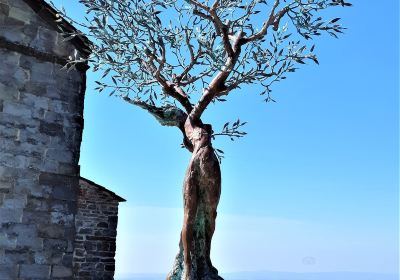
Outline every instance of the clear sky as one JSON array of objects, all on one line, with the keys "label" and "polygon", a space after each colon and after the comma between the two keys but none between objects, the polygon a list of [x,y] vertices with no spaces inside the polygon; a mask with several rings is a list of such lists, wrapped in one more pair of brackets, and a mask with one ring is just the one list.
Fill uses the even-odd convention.
[{"label": "clear sky", "polygon": [[[226,157],[222,162],[223,185],[212,255],[216,267],[222,272],[271,270],[282,271],[347,271],[395,273],[399,268],[398,242],[399,102],[399,2],[394,0],[366,1],[353,0],[354,7],[347,9],[336,9],[332,16],[342,17],[348,31],[338,40],[325,36],[318,40],[316,49],[321,65],[307,65],[274,88],[276,103],[265,104],[255,90],[236,91],[231,94],[229,101],[212,106],[206,111],[205,120],[214,124],[215,129],[239,117],[249,123],[246,127],[247,137],[232,143],[227,139],[218,139],[214,146],[225,151]],[[180,148],[182,138],[178,129],[162,127],[147,113],[120,100],[93,92],[94,78],[89,69],[85,108],[85,126],[80,160],[82,175],[109,188],[128,200],[120,208],[117,254],[117,275],[142,272],[165,273],[171,268],[177,250],[182,217],[182,179],[191,154]],[[77,0],[56,0],[55,4],[64,4],[70,14],[78,20],[83,17]]]}]

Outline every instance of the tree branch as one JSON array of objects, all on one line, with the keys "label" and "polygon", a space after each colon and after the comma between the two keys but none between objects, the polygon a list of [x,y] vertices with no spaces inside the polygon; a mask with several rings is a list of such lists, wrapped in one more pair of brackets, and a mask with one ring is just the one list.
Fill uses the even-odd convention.
[{"label": "tree branch", "polygon": [[214,78],[210,83],[207,89],[205,89],[203,94],[198,102],[189,115],[192,120],[198,120],[201,116],[204,111],[213,99],[221,92],[226,90],[225,82],[233,70],[237,61],[238,61],[241,51],[241,45],[240,43],[242,39],[243,33],[239,32],[237,36],[233,46],[234,46],[233,51],[234,55],[228,58],[223,70],[217,74]]},{"label": "tree branch", "polygon": [[272,24],[274,27],[275,32],[278,28],[281,18],[289,11],[289,7],[287,6],[277,13],[275,15],[275,11],[278,6],[279,6],[280,2],[280,0],[275,0],[275,2],[272,8],[268,18],[264,23],[260,31],[257,33],[249,37],[245,38],[243,38],[241,44],[245,44],[249,42],[259,40],[266,36],[268,31],[268,29]]},{"label": "tree branch", "polygon": [[208,12],[211,9],[206,5],[205,4],[198,2],[200,1],[193,0],[189,0],[187,1],[197,7],[199,7]]},{"label": "tree branch", "polygon": [[166,78],[160,73],[159,68],[156,67],[153,62],[155,56],[151,53],[147,52],[145,52],[149,59],[147,62],[145,62],[150,69],[154,74],[155,78],[159,83],[163,89],[165,93],[174,98],[184,107],[187,113],[191,112],[193,108],[188,97],[184,91],[177,85],[172,82],[166,80]]},{"label": "tree branch", "polygon": [[127,102],[131,104],[135,105],[147,111],[154,116],[161,125],[166,126],[174,126],[180,128],[182,127],[187,117],[186,113],[177,107],[171,105],[167,105],[162,107],[158,107],[147,103],[141,100],[137,99],[132,99],[128,97],[122,98]]}]

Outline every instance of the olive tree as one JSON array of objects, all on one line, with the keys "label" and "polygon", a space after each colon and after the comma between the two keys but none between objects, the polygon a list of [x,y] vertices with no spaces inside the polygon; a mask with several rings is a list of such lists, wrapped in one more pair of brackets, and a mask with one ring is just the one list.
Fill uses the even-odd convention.
[{"label": "olive tree", "polygon": [[338,23],[339,18],[327,18],[326,8],[352,5],[342,0],[126,0],[80,0],[87,12],[86,21],[75,22],[60,10],[61,15],[79,26],[84,33],[78,31],[65,34],[67,40],[79,36],[87,36],[92,42],[90,47],[91,55],[86,61],[79,57],[71,57],[67,67],[73,67],[78,63],[89,62],[93,70],[102,72],[102,78],[96,82],[98,91],[118,96],[124,101],[148,111],[163,126],[177,127],[183,135],[183,146],[192,154],[183,183],[184,219],[178,253],[172,270],[166,278],[172,280],[222,279],[210,260],[211,241],[214,232],[221,187],[220,159],[223,152],[212,147],[214,137],[222,135],[234,138],[245,136],[241,122],[226,123],[220,132],[214,132],[211,125],[202,122],[202,115],[211,103],[224,102],[234,90],[241,90],[243,85],[256,84],[261,85],[260,93],[267,102],[274,100],[271,94],[272,85],[285,79],[288,73],[297,71],[299,65],[310,61],[319,64],[314,51],[313,39],[325,33],[335,37],[345,29]]}]

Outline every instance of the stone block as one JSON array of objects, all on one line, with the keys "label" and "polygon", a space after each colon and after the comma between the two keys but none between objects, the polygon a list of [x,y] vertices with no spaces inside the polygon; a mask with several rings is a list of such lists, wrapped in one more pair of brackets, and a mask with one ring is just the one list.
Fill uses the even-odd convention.
[{"label": "stone block", "polygon": [[48,224],[49,225],[43,224],[38,227],[38,236],[42,238],[49,239],[62,239],[64,236],[64,226],[60,225]]},{"label": "stone block", "polygon": [[0,83],[0,100],[7,100],[16,101],[19,99],[19,95],[20,95],[19,91],[15,85],[7,85],[4,83]]},{"label": "stone block", "polygon": [[30,265],[24,264],[20,266],[20,277],[23,278],[29,278],[29,279],[33,278],[46,279],[50,279],[50,273],[51,269],[50,265],[46,265],[32,264]]},{"label": "stone block", "polygon": [[47,250],[55,252],[65,252],[65,251],[68,247],[68,243],[66,240],[60,239],[45,239],[44,242],[44,249]]},{"label": "stone block", "polygon": [[[68,241],[68,244],[66,252],[72,254],[74,250],[74,242],[72,240],[74,239],[72,239]],[[66,238],[65,236],[64,238]]]},{"label": "stone block", "polygon": [[25,25],[22,32],[29,38],[30,38],[30,41],[32,41],[33,37],[34,39],[38,31],[39,26],[35,24],[27,24],[29,25]]},{"label": "stone block", "polygon": [[108,223],[104,222],[101,222],[97,224],[97,227],[102,228],[108,228]]},{"label": "stone block", "polygon": [[26,105],[34,109],[35,110],[43,109],[46,110],[48,109],[49,98],[42,96],[38,96],[30,93],[26,93],[26,92],[21,95],[21,102]]},{"label": "stone block", "polygon": [[70,108],[68,103],[60,100],[51,100],[49,103],[49,110],[52,112],[60,113],[61,114],[65,114],[66,112],[70,112]]},{"label": "stone block", "polygon": [[72,269],[69,267],[64,266],[60,265],[55,265],[54,267],[53,265],[52,276],[52,277],[59,278],[63,278],[72,277]]},{"label": "stone block", "polygon": [[33,178],[29,178],[27,179],[23,178],[19,178],[16,180],[14,189],[15,193],[29,194],[30,196],[31,197],[41,199],[50,197],[52,192],[52,188],[48,186],[44,185],[39,185],[37,181]]},{"label": "stone block", "polygon": [[58,185],[64,186],[68,186],[75,185],[77,179],[72,177],[58,174],[45,172],[41,172],[39,176],[39,182],[41,185],[54,186],[60,186]]},{"label": "stone block", "polygon": [[0,49],[0,57],[2,58],[2,62],[0,65],[4,66],[6,70],[8,66],[9,71],[11,66],[12,67],[13,67],[12,69],[18,65],[20,60],[21,54],[17,53],[18,52],[9,51],[5,49]]},{"label": "stone block", "polygon": [[2,248],[0,250],[0,265],[8,264],[7,263],[5,259],[5,250],[6,249]]},{"label": "stone block", "polygon": [[26,195],[20,194],[9,194],[11,195],[6,195],[3,201],[3,208],[15,209],[19,209],[24,208],[27,203],[27,199]]},{"label": "stone block", "polygon": [[0,14],[7,16],[9,15],[9,11],[10,9],[9,5],[0,2]]},{"label": "stone block", "polygon": [[41,83],[29,81],[30,82],[25,83],[21,89],[22,91],[38,96],[47,96],[46,93],[47,93],[47,89],[45,85]]},{"label": "stone block", "polygon": [[51,264],[49,260],[50,260],[50,256],[49,258],[50,252],[38,251],[39,252],[35,252],[34,255],[33,260],[34,258],[34,263],[37,264],[43,265],[44,264]]},{"label": "stone block", "polygon": [[73,187],[68,185],[59,185],[53,187],[53,196],[55,199],[62,200],[76,200],[77,198],[77,194]]},{"label": "stone block", "polygon": [[0,166],[0,178],[3,179],[13,179],[17,176],[19,175],[19,170],[17,169],[5,166]]},{"label": "stone block", "polygon": [[69,214],[62,212],[51,212],[51,223],[54,224],[68,226],[72,226],[74,221],[74,216],[73,214]]},{"label": "stone block", "polygon": [[29,71],[19,67],[19,68],[16,69],[13,76],[13,80],[16,86],[20,87],[24,85],[24,84],[30,80],[30,73]]},{"label": "stone block", "polygon": [[3,178],[0,178],[0,192],[4,193],[8,193],[13,187],[13,182],[11,181],[3,181]]},{"label": "stone block", "polygon": [[49,204],[47,199],[33,197],[29,197],[27,200],[27,202],[26,209],[32,211],[48,211],[49,209]]},{"label": "stone block", "polygon": [[54,149],[47,149],[45,155],[45,159],[54,160],[54,161],[68,163],[73,162],[73,160],[74,156],[72,151],[58,149],[52,148]]},{"label": "stone block", "polygon": [[23,223],[32,224],[49,224],[50,222],[50,214],[49,212],[41,211],[32,211],[24,210],[22,221]]},{"label": "stone block", "polygon": [[26,118],[28,119],[32,117],[32,108],[24,104],[19,103],[12,101],[4,101],[3,104],[3,108],[2,112],[10,115],[19,117]]},{"label": "stone block", "polygon": [[57,173],[57,172],[59,169],[59,162],[55,161],[56,160],[45,159],[44,158],[43,163],[41,170],[46,172],[53,173]]},{"label": "stone block", "polygon": [[0,263],[0,279],[3,280],[13,280],[18,279],[18,268],[19,266],[15,264],[11,265],[1,265]]},{"label": "stone block", "polygon": [[3,259],[4,264],[10,264],[8,265],[17,264],[21,264],[25,263],[30,262],[33,260],[32,253],[30,250],[24,249],[6,249],[4,254]]},{"label": "stone block", "polygon": [[79,166],[77,166],[74,164],[60,162],[58,166],[58,173],[68,175],[78,175],[79,173]]},{"label": "stone block", "polygon": [[12,6],[9,10],[9,17],[24,23],[29,23],[30,21],[33,17],[32,12],[29,10],[24,10],[20,8],[14,7]]},{"label": "stone block", "polygon": [[15,249],[16,247],[17,241],[17,237],[13,234],[9,234],[3,231],[0,231],[0,248],[5,249]]},{"label": "stone block", "polygon": [[48,29],[42,26],[39,26],[37,33],[37,35],[33,41],[31,42],[31,46],[40,51],[48,53],[52,53],[57,41],[57,32],[53,30]]},{"label": "stone block", "polygon": [[37,82],[47,84],[55,84],[55,81],[53,75],[54,64],[47,62],[36,62],[31,65],[31,81],[33,82]]},{"label": "stone block", "polygon": [[59,251],[56,252],[48,250],[39,250],[34,253],[34,263],[36,264],[49,265],[60,264],[61,261],[64,253]]},{"label": "stone block", "polygon": [[41,121],[40,124],[39,131],[44,134],[51,136],[59,136],[63,138],[64,136],[64,130],[62,125],[53,123],[49,123],[44,121]]},{"label": "stone block", "polygon": [[[25,24],[24,22],[17,19],[16,18],[6,17],[3,22],[2,26],[0,26],[0,36],[4,37],[6,39],[11,42],[28,45],[27,44],[30,42],[31,38],[30,38],[23,33],[23,31]],[[13,71],[11,74],[14,73]]]},{"label": "stone block", "polygon": [[24,248],[28,248],[34,250],[42,249],[43,247],[43,239],[37,237],[37,225],[35,224],[15,224],[10,230],[17,234],[17,248],[22,249]]},{"label": "stone block", "polygon": [[12,209],[0,208],[0,215],[1,219],[0,222],[3,223],[18,223],[22,222],[22,218],[23,210],[21,209]]},{"label": "stone block", "polygon": [[72,267],[73,263],[73,255],[70,253],[65,254],[64,252],[62,259],[62,263],[63,265],[68,267]]},{"label": "stone block", "polygon": [[113,264],[106,264],[105,267],[105,271],[111,272],[115,271],[115,265]]}]

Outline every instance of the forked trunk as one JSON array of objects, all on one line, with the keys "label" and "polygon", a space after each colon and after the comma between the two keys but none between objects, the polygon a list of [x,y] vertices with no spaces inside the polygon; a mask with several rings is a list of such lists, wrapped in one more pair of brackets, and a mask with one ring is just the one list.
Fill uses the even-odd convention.
[{"label": "forked trunk", "polygon": [[217,214],[217,208],[220,196],[221,188],[221,176],[219,163],[211,144],[211,127],[206,125],[200,127],[191,125],[185,125],[188,138],[193,145],[193,154],[186,172],[183,189],[184,203],[184,219],[179,248],[179,252],[176,257],[173,269],[168,276],[166,280],[224,280],[218,275],[218,271],[213,266],[210,258],[211,242],[215,227],[215,221]]}]

